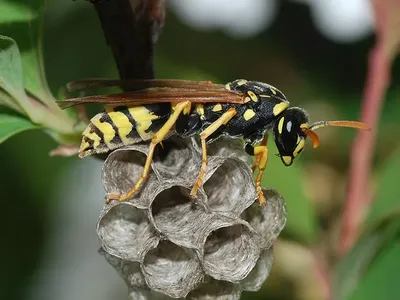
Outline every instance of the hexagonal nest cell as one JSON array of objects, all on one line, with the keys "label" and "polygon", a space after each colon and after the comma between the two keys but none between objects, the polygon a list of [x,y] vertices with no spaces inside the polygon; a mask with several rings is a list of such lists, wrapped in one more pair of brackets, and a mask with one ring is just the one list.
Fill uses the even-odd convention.
[{"label": "hexagonal nest cell", "polygon": [[[156,156],[151,166],[151,172],[140,193],[125,202],[113,201],[105,205],[98,220],[97,231],[101,246],[100,252],[125,281],[129,288],[131,299],[194,299],[198,300],[225,299],[240,299],[241,291],[258,291],[268,276],[273,263],[273,244],[286,224],[286,214],[284,200],[275,190],[263,190],[268,204],[263,207],[258,204],[252,173],[239,141],[221,140],[209,145],[209,160],[203,187],[198,190],[197,200],[189,197],[190,191],[197,178],[201,163],[201,150],[196,139],[183,139],[172,135],[163,144],[163,148],[158,147]],[[119,149],[110,153],[103,165],[103,180],[106,193],[124,193],[134,184],[143,169],[143,163],[147,153],[148,144],[142,143]]]}]

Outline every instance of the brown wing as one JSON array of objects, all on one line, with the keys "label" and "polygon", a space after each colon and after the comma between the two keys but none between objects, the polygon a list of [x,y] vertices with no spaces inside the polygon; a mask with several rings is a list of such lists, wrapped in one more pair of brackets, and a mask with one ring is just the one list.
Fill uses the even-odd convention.
[{"label": "brown wing", "polygon": [[222,87],[222,86],[214,84],[210,81],[201,81],[179,80],[150,79],[136,80],[132,80],[128,79],[124,80],[96,79],[87,79],[85,80],[75,81],[67,83],[67,89],[71,92],[76,91],[80,91],[97,88],[119,86],[131,90],[140,90],[148,88],[157,87],[183,88],[198,89],[206,89],[210,88],[213,89],[217,87],[217,86]]},{"label": "brown wing", "polygon": [[194,103],[232,103],[243,104],[245,99],[246,95],[235,91],[230,91],[218,86],[213,89],[207,89],[203,90],[199,89],[177,88],[153,88],[137,91],[104,95],[98,95],[67,99],[61,101],[57,101],[58,105],[63,109],[80,104],[95,103],[118,105],[135,105],[155,103],[190,101]]}]

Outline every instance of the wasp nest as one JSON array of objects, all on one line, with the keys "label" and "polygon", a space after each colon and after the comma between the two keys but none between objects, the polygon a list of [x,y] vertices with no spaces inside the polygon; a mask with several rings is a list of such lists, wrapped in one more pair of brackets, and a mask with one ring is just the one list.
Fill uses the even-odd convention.
[{"label": "wasp nest", "polygon": [[[190,191],[198,175],[201,163],[201,153],[198,142],[194,139],[181,139],[173,135],[163,143],[152,165],[152,171],[141,192],[130,201],[124,202],[113,201],[105,206],[98,221],[97,230],[101,245],[100,252],[117,271],[129,287],[132,299],[239,299],[242,291],[258,291],[270,273],[273,257],[273,244],[284,226],[286,219],[284,202],[278,193],[272,190],[263,190],[267,200],[267,207],[261,207],[258,203],[251,170],[241,147],[236,141],[219,140],[209,146],[209,161],[203,189],[199,189],[197,201],[189,199]],[[103,177],[106,193],[126,193],[140,176],[146,156],[148,145],[143,143],[116,150],[109,155],[103,166]]]}]

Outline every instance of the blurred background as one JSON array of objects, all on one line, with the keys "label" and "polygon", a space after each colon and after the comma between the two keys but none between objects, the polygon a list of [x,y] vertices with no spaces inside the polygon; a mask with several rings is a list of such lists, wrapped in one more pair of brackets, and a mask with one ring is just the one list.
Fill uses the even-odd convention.
[{"label": "blurred background", "polygon": [[[366,0],[293,0],[289,1],[259,0],[168,0],[166,23],[156,48],[155,66],[156,77],[213,81],[223,83],[241,78],[266,82],[282,90],[293,106],[301,106],[309,111],[312,121],[342,119],[358,120],[367,71],[368,55],[375,42],[374,18],[370,2]],[[104,203],[104,192],[101,182],[101,161],[91,158],[81,160],[75,157],[51,157],[47,154],[58,145],[42,132],[33,130],[16,135],[0,146],[1,207],[2,215],[0,219],[1,236],[0,299],[58,300],[87,299],[127,299],[127,289],[123,281],[97,252],[99,246],[95,232],[97,217]],[[287,201],[288,223],[276,246],[275,261],[270,276],[260,292],[243,294],[243,299],[303,300],[323,299],[331,287],[325,274],[333,275],[338,264],[336,248],[347,187],[350,148],[357,132],[351,129],[327,128],[320,131],[321,146],[314,150],[310,145],[289,169],[284,167],[277,156],[271,155],[263,184],[280,192]],[[48,0],[44,28],[44,54],[47,79],[53,94],[57,96],[68,81],[91,77],[118,78],[111,50],[107,47],[94,7],[86,1],[68,1]],[[374,205],[385,207],[386,211],[398,210],[400,154],[398,145],[400,105],[398,98],[400,94],[400,64],[395,60],[392,69],[392,83],[387,93],[378,132],[376,151],[373,162],[373,177]],[[396,230],[382,251],[374,257],[374,265],[365,270],[352,299],[398,299],[400,292],[396,283],[400,274],[400,234]],[[271,143],[270,154],[278,153]],[[340,264],[352,264],[350,260]]]}]

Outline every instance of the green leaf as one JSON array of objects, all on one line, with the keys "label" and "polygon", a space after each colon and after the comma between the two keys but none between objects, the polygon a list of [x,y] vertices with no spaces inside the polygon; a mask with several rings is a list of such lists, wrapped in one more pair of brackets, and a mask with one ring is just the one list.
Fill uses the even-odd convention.
[{"label": "green leaf", "polygon": [[8,2],[3,0],[0,4],[0,24],[5,23],[20,22],[24,22],[32,20],[35,16],[36,14],[32,10],[25,6],[18,3],[14,3]]},{"label": "green leaf", "polygon": [[364,300],[387,299],[399,299],[400,297],[399,283],[400,263],[399,256],[400,258],[400,236],[398,233],[396,238],[389,242],[372,264],[368,272],[353,294],[349,299],[352,300]]},{"label": "green leaf", "polygon": [[286,225],[284,231],[285,231],[292,235],[301,242],[310,243],[314,242],[316,239],[318,228],[317,218],[315,208],[310,200],[304,194],[300,179],[302,176],[302,167],[300,161],[288,168],[282,165],[281,159],[272,154],[278,153],[276,146],[271,144],[269,147],[269,156],[268,165],[263,176],[262,186],[265,188],[272,188],[277,190],[284,198],[287,205],[287,212],[288,216]]},{"label": "green leaf", "polygon": [[39,45],[37,45],[29,50],[28,50],[21,53],[22,60],[23,66],[23,79],[25,84],[25,88],[33,95],[42,102],[47,104],[52,103],[55,105],[55,100],[48,87],[43,68],[42,60],[42,56]]},{"label": "green leaf", "polygon": [[22,110],[11,96],[3,90],[0,89],[0,104],[20,113],[23,113],[23,110]]},{"label": "green leaf", "polygon": [[[400,187],[398,183],[398,171],[400,167],[400,147],[387,162],[380,173],[379,180],[379,188],[370,209],[369,215],[367,216],[365,225],[366,229],[364,234],[350,252],[343,258],[338,267],[335,274],[335,290],[338,293],[336,299],[342,300],[353,299],[353,291],[356,299],[361,299],[359,295],[367,297],[363,289],[366,288],[371,288],[372,283],[364,284],[369,281],[370,276],[374,277],[375,268],[381,269],[375,266],[378,262],[378,257],[381,257],[386,249],[400,233],[400,205],[399,201]],[[373,297],[362,299],[375,299]],[[378,297],[382,299],[390,299],[383,297]],[[374,287],[378,289],[379,285]]]},{"label": "green leaf", "polygon": [[36,126],[28,120],[21,117],[13,116],[4,114],[0,114],[0,143],[4,142],[4,141],[12,136],[24,131],[37,128],[37,126]]},{"label": "green leaf", "polygon": [[7,26],[1,26],[0,30],[4,34],[12,38],[13,40],[18,46],[20,58],[20,72],[21,84],[29,93],[52,109],[59,109],[55,102],[55,100],[48,87],[44,69],[42,42],[44,23],[44,1],[28,1],[14,0],[16,6],[20,7],[22,11],[35,11],[35,14],[30,18],[28,18],[23,22],[7,24]]},{"label": "green leaf", "polygon": [[376,258],[380,255],[381,251],[384,251],[393,240],[400,233],[400,215],[383,220],[382,220],[381,224],[372,230],[370,230],[363,235],[358,242],[345,257],[343,257],[336,269],[334,275],[334,282],[335,300],[343,300],[352,299],[353,292],[360,288],[360,282],[363,282],[365,278],[366,273],[368,277],[369,272],[376,262]]},{"label": "green leaf", "polygon": [[44,69],[43,49],[42,45],[44,22],[44,7],[38,4],[36,6],[38,13],[36,17],[29,22],[27,32],[30,42],[28,48],[21,51],[22,64],[23,70],[23,79],[27,90],[37,98],[47,105],[54,108],[57,107],[55,100],[49,89]]},{"label": "green leaf", "polygon": [[21,59],[18,47],[16,43],[12,38],[5,36],[0,35],[0,87],[10,94],[17,100],[25,95],[23,82]]},{"label": "green leaf", "polygon": [[[36,12],[35,18],[22,22],[7,24],[0,24],[0,31],[3,35],[0,41],[0,59],[0,88],[3,88],[16,102],[26,116],[35,124],[39,124],[44,127],[52,130],[51,137],[62,137],[57,140],[64,140],[63,136],[73,136],[77,134],[75,127],[76,120],[70,117],[67,112],[61,110],[56,103],[53,96],[48,88],[43,65],[42,48],[41,39],[43,27],[43,13],[44,1],[40,0],[22,1],[24,0],[16,0],[12,2]],[[3,103],[10,99],[4,99]],[[25,92],[29,92],[29,96]]]}]

